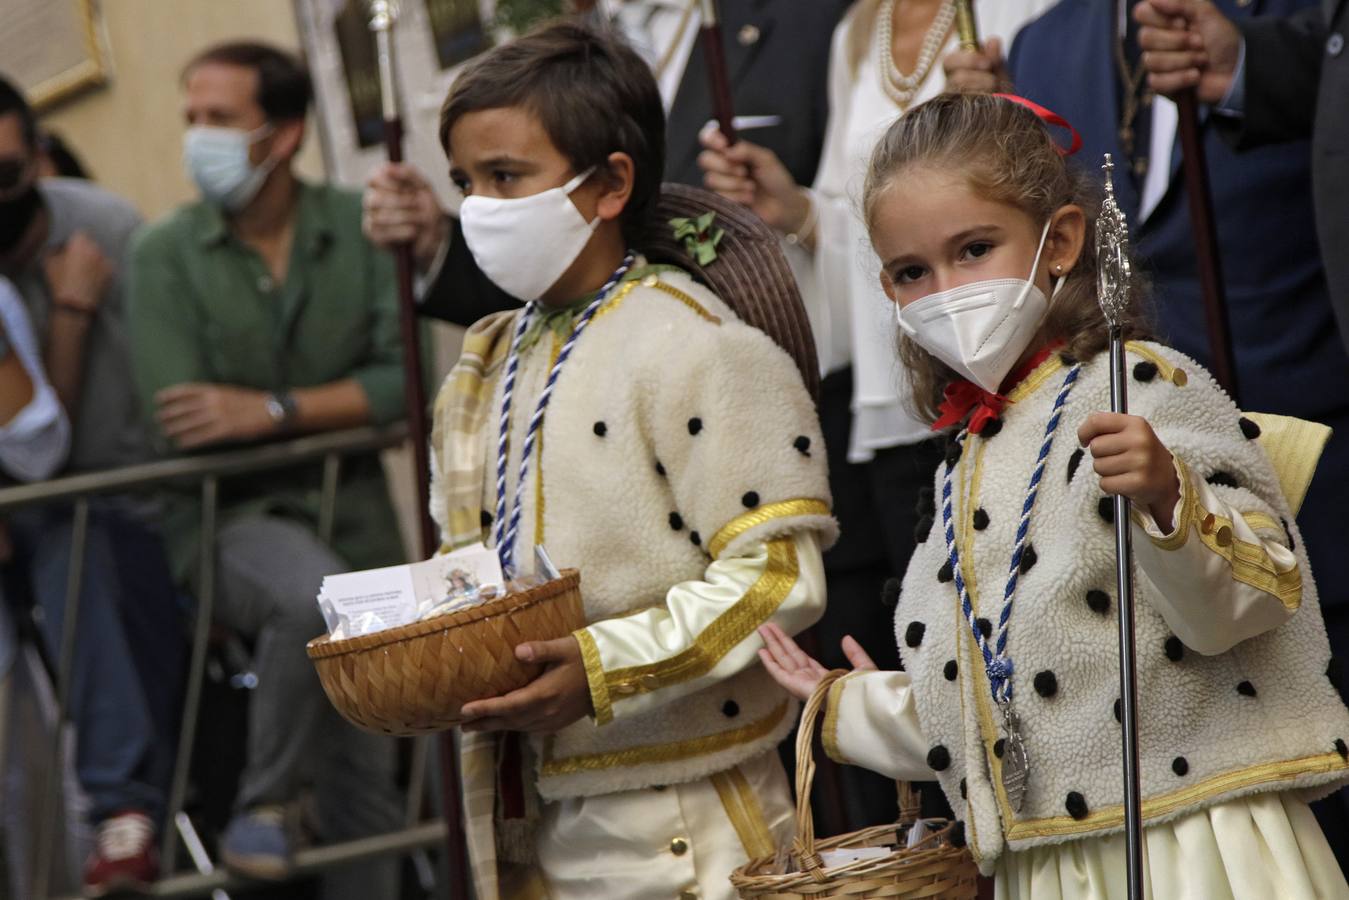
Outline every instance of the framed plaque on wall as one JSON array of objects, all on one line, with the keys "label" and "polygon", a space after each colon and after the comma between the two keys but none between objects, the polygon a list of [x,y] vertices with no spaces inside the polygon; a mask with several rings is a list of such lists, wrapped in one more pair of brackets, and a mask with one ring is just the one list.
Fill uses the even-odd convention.
[{"label": "framed plaque on wall", "polygon": [[104,83],[108,77],[108,64],[100,26],[92,0],[4,0],[4,11],[0,15],[0,70],[17,84],[37,112],[41,112],[79,92]]}]

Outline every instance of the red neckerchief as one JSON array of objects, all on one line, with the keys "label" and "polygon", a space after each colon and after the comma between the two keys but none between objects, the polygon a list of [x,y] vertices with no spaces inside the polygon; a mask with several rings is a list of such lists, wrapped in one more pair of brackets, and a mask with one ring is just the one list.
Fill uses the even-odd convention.
[{"label": "red neckerchief", "polygon": [[931,427],[933,431],[940,431],[963,420],[969,414],[968,430],[974,434],[980,434],[988,422],[998,418],[1006,404],[1010,402],[1005,394],[1044,362],[1064,342],[1055,341],[1039,350],[1023,365],[1005,379],[999,393],[992,393],[964,379],[955,380],[946,386],[939,409],[940,416]]}]

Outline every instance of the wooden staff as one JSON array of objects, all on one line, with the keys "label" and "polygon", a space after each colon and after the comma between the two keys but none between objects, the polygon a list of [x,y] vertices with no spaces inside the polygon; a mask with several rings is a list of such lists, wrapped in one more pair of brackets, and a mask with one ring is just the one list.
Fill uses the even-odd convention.
[{"label": "wooden staff", "polygon": [[956,0],[955,4],[956,14],[956,22],[960,49],[977,51],[980,47],[978,31],[973,9],[973,0]]},{"label": "wooden staff", "polygon": [[[429,513],[429,468],[427,408],[421,365],[422,359],[413,285],[413,251],[410,241],[394,247],[405,382],[405,411],[413,453],[418,511],[419,559],[429,558],[436,550],[435,532]],[[393,61],[392,32],[397,16],[396,3],[391,0],[370,0],[370,27],[376,42],[386,156],[391,163],[403,162],[403,128],[399,107]],[[467,900],[468,863],[462,821],[458,759],[452,736],[445,732],[439,740],[442,781],[442,800],[447,831],[448,870],[451,876],[447,891],[452,900]]]},{"label": "wooden staff", "polygon": [[1212,371],[1217,381],[1239,405],[1238,385],[1213,204],[1206,157],[1199,122],[1197,97],[1194,89],[1188,89],[1174,97],[1178,110],[1178,132],[1182,149],[1182,166],[1194,239],[1209,342],[1212,355]]},{"label": "wooden staff", "polygon": [[714,113],[720,128],[730,145],[738,141],[734,124],[734,108],[729,80],[716,0],[700,0],[702,24],[701,29]]}]

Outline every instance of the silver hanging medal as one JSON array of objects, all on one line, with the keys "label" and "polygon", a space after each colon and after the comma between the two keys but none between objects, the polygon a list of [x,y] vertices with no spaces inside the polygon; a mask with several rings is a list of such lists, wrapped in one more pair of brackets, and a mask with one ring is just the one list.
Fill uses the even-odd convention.
[{"label": "silver hanging medal", "polygon": [[1019,727],[1019,720],[1009,699],[1001,703],[1005,736],[1004,741],[1004,751],[1001,758],[1001,778],[1008,802],[1014,812],[1019,813],[1022,807],[1029,779],[1029,759]]}]

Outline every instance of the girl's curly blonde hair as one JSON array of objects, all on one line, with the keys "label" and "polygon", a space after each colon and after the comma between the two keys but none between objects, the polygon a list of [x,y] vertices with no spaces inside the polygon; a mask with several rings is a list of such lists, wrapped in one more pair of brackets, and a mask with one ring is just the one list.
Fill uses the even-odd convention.
[{"label": "girl's curly blonde hair", "polygon": [[[1037,114],[1019,104],[993,95],[944,93],[910,110],[895,121],[873,151],[863,193],[863,211],[869,228],[874,227],[874,213],[888,189],[909,167],[942,168],[962,173],[978,196],[1018,208],[1038,224],[1047,222],[1058,209],[1071,203],[1084,209],[1086,232],[1081,255],[1050,304],[1041,332],[1065,343],[1064,354],[1083,362],[1108,346],[1107,326],[1097,300],[1096,222],[1100,207],[1100,190],[1084,171],[1068,163]],[[899,339],[899,357],[908,371],[917,412],[935,420],[944,387],[959,376],[901,332]],[[1126,339],[1147,337],[1151,332],[1144,309],[1145,287],[1136,275],[1130,286],[1131,306],[1123,319]]]}]

